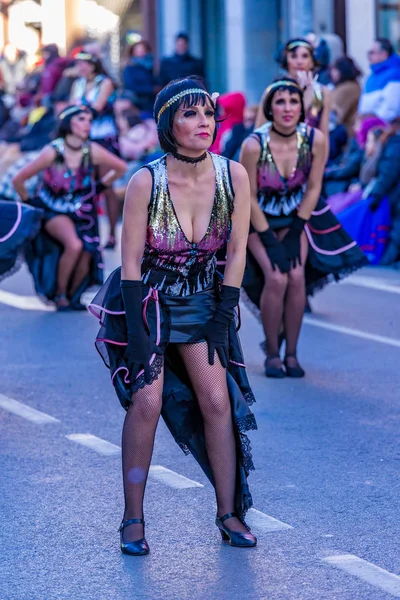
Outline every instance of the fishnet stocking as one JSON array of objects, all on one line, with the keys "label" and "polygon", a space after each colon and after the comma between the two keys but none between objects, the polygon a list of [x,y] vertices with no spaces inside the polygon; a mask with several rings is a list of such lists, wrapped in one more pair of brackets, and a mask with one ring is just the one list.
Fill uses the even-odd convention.
[{"label": "fishnet stocking", "polygon": [[[302,264],[291,270],[289,274],[286,295],[284,311],[284,324],[286,339],[286,354],[296,354],[298,340],[300,332],[306,301],[306,295],[305,282],[304,265],[307,259],[308,245],[306,234],[303,232],[301,240],[301,248]],[[297,360],[294,358],[288,358],[289,366],[297,366]]]},{"label": "fishnet stocking", "polygon": [[[208,351],[206,342],[197,344],[181,344],[178,348],[183,360],[200,407],[204,422],[206,448],[214,479],[217,504],[217,515],[221,516],[234,511],[234,501],[236,478],[236,444],[226,379],[226,373],[215,352],[215,363],[212,367],[208,362]],[[226,526],[235,531],[247,531],[246,527],[236,518],[232,518],[225,521]]]},{"label": "fishnet stocking", "polygon": [[[124,520],[135,518],[143,518],[143,500],[153,449],[155,433],[161,410],[162,403],[163,373],[150,385],[146,385],[132,396],[132,403],[129,408],[125,418],[122,435],[122,461],[125,504]],[[143,538],[143,526],[139,524],[133,524],[124,529],[124,539],[127,542]]]}]

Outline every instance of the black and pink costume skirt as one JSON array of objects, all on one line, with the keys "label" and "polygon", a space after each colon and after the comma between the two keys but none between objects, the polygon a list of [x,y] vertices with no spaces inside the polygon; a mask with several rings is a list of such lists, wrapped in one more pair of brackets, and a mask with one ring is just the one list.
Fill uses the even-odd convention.
[{"label": "black and pink costume skirt", "polygon": [[[339,281],[356,270],[369,264],[368,260],[357,244],[344,229],[325,201],[321,197],[314,212],[305,227],[305,231],[309,244],[308,256],[305,268],[306,287],[307,295],[312,295],[330,282]],[[249,299],[259,308],[261,295],[264,284],[264,276],[262,271],[252,254],[248,251],[243,287]],[[296,213],[295,211],[288,216],[275,218],[267,215],[270,226],[273,230],[279,230],[290,226]]]},{"label": "black and pink costume skirt", "polygon": [[[192,295],[183,297],[173,297],[151,288],[143,303],[143,315],[155,343],[161,348],[163,355],[151,357],[152,382],[156,379],[164,367],[164,378],[162,416],[175,440],[185,453],[191,453],[213,484],[213,478],[205,444],[203,419],[188,376],[175,344],[203,341],[195,333],[212,317],[216,307],[218,290],[217,286]],[[96,347],[105,364],[110,370],[112,382],[123,409],[127,410],[132,401],[132,393],[145,386],[144,375],[140,372],[136,381],[131,382],[124,358],[127,336],[125,313],[120,288],[121,271],[119,267],[109,277],[89,306],[91,313],[98,318],[101,326],[96,341]],[[242,352],[238,336],[238,318],[231,322],[229,333],[230,365],[226,372],[228,389],[230,397],[238,456],[235,509],[242,517],[253,504],[247,480],[249,471],[254,469],[249,440],[245,432],[257,428],[254,416],[249,407],[255,400],[247,378]]]},{"label": "black and pink costume skirt", "polygon": [[47,233],[44,226],[48,221],[57,216],[62,215],[69,217],[74,223],[77,235],[83,242],[83,251],[90,253],[92,257],[89,275],[81,283],[71,298],[71,302],[77,302],[86,289],[93,285],[101,285],[103,281],[103,265],[100,242],[97,210],[94,200],[94,190],[80,198],[79,207],[75,212],[59,212],[45,204],[40,197],[35,197],[29,200],[31,205],[44,211],[41,231],[29,245],[26,254],[26,260],[34,281],[37,294],[47,300],[54,301],[57,291],[57,277],[59,260],[63,250],[63,246]]},{"label": "black and pink costume skirt", "polygon": [[0,201],[0,280],[14,273],[20,265],[24,257],[25,251],[30,240],[34,238],[38,233],[40,229],[42,216],[42,212],[20,202],[4,201]]}]

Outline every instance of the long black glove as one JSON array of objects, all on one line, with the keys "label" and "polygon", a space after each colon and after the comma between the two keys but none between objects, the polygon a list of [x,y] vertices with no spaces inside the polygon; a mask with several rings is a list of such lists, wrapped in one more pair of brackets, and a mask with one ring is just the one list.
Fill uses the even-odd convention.
[{"label": "long black glove", "polygon": [[100,180],[99,180],[95,182],[95,194],[98,195],[99,195],[106,190],[109,189],[107,185],[106,185]]},{"label": "long black glove", "polygon": [[288,232],[285,236],[282,241],[282,245],[286,251],[286,254],[291,266],[296,267],[298,263],[301,266],[301,245],[300,241],[302,232],[307,221],[296,215],[292,224]]},{"label": "long black glove", "polygon": [[130,380],[133,384],[140,370],[143,369],[146,384],[151,382],[151,372],[149,362],[153,353],[161,354],[161,350],[151,339],[146,329],[142,314],[143,308],[142,303],[147,289],[142,281],[132,280],[121,280],[121,292],[126,314],[126,320],[128,332],[128,344],[124,356],[125,362],[129,370]]},{"label": "long black glove", "polygon": [[260,233],[258,233],[260,239],[265,248],[273,269],[275,271],[277,266],[282,273],[288,273],[290,269],[290,263],[285,250],[282,244],[276,237],[273,233],[270,227],[268,230]]},{"label": "long black glove", "polygon": [[214,353],[216,351],[223,367],[228,368],[229,362],[229,348],[228,333],[230,324],[234,316],[234,309],[239,303],[240,288],[230,286],[222,285],[221,298],[213,317],[206,323],[203,333],[208,345],[208,358],[210,366],[214,364]]}]

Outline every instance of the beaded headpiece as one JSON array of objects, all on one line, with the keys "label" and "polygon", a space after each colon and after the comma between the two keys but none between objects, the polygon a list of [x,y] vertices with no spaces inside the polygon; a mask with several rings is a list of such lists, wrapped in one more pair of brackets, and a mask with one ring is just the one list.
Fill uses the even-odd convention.
[{"label": "beaded headpiece", "polygon": [[90,109],[86,106],[82,105],[76,105],[65,108],[59,115],[59,119],[62,120],[69,116],[81,113],[82,112],[86,112],[91,113]]},{"label": "beaded headpiece", "polygon": [[75,60],[81,60],[91,62],[95,62],[98,60],[97,57],[92,54],[89,53],[84,51],[82,51],[75,55]]},{"label": "beaded headpiece", "polygon": [[297,88],[300,92],[304,92],[303,91],[301,87],[297,82],[284,79],[277,81],[273,83],[267,88],[266,93],[267,96],[273,91],[280,88],[286,88],[293,87]]},{"label": "beaded headpiece", "polygon": [[191,89],[184,90],[175,95],[168,100],[160,109],[157,115],[157,122],[159,121],[160,117],[166,109],[182,98],[187,95],[196,94],[202,94],[209,97],[214,104],[216,98],[215,94],[210,95],[207,91],[201,88],[189,88]]},{"label": "beaded headpiece", "polygon": [[286,51],[290,51],[294,50],[298,47],[302,47],[306,48],[311,52],[309,53],[314,54],[314,47],[306,40],[301,39],[297,39],[290,42],[286,45]]}]

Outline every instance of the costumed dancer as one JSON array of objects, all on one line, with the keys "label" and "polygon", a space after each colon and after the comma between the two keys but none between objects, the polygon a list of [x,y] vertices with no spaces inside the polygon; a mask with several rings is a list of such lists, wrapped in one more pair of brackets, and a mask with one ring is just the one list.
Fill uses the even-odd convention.
[{"label": "costumed dancer", "polygon": [[[297,360],[297,346],[305,305],[305,292],[309,293],[333,279],[338,279],[368,262],[357,245],[347,234],[326,205],[321,211],[314,211],[320,194],[325,162],[325,137],[321,132],[306,125],[302,89],[295,79],[286,78],[273,82],[266,91],[264,102],[264,112],[267,123],[253,132],[242,146],[241,162],[247,170],[250,180],[252,205],[251,220],[253,231],[249,236],[247,265],[243,286],[249,298],[261,311],[261,317],[266,335],[267,353],[265,372],[268,377],[304,377],[304,371]],[[286,354],[283,367],[279,351],[279,333],[283,318],[286,340]]]},{"label": "costumed dancer", "polygon": [[4,201],[0,200],[0,281],[16,272],[24,257],[24,252],[26,247],[30,240],[36,236],[40,229],[42,215],[42,211],[33,208],[18,202]]},{"label": "costumed dancer", "polygon": [[[305,123],[311,127],[321,130],[329,142],[329,124],[331,108],[331,93],[329,89],[318,82],[314,72],[316,65],[316,61],[314,55],[314,47],[306,40],[302,38],[296,38],[288,41],[284,49],[280,63],[282,68],[290,78],[295,79],[302,89],[303,93],[305,113]],[[256,122],[256,129],[266,122],[263,108],[267,91],[265,90],[259,106]],[[329,143],[326,149],[326,158],[328,158],[329,152]]]},{"label": "costumed dancer", "polygon": [[[119,156],[118,139],[118,133],[113,112],[113,102],[115,98],[115,84],[106,72],[99,57],[88,52],[80,52],[75,57],[80,76],[74,83],[71,90],[70,99],[70,104],[85,105],[90,107],[94,115],[90,135],[90,139],[101,145],[109,151]],[[115,230],[118,220],[120,208],[120,203],[113,189],[109,188],[104,192],[110,229],[108,241],[104,247],[108,249],[113,249],[116,243]],[[99,167],[99,179],[105,176],[104,168]]]},{"label": "costumed dancer", "polygon": [[[161,148],[167,153],[163,157],[143,167],[132,179],[127,190],[124,209],[122,241],[122,268],[113,272],[89,308],[102,324],[95,344],[111,374],[112,382],[126,414],[122,437],[122,455],[125,508],[120,530],[122,552],[134,555],[148,554],[149,549],[144,533],[143,500],[152,454],[155,433],[160,412],[176,441],[185,452],[191,452],[215,487],[217,503],[216,524],[225,543],[241,547],[255,546],[256,540],[242,519],[252,502],[247,481],[248,473],[253,467],[247,430],[257,428],[249,406],[254,400],[247,378],[237,333],[236,311],[244,268],[250,212],[250,194],[247,174],[241,165],[207,151],[216,136],[215,104],[201,80],[192,77],[171,82],[157,96],[154,109]],[[227,261],[223,281],[216,271],[216,252],[228,243]]]},{"label": "costumed dancer", "polygon": [[[14,187],[23,201],[43,210],[43,223],[41,232],[32,242],[26,254],[27,263],[33,277],[37,293],[54,302],[58,311],[81,310],[85,308],[80,302],[80,297],[88,286],[103,283],[103,268],[101,256],[97,211],[95,200],[97,194],[111,185],[114,180],[125,173],[126,167],[124,162],[97,144],[88,140],[92,119],[91,110],[84,106],[67,107],[60,115],[58,138],[47,145],[33,161],[21,169],[13,178]],[[24,182],[36,174],[40,174],[35,197],[29,198]],[[102,167],[107,173],[100,182],[95,180],[95,167]]]}]

